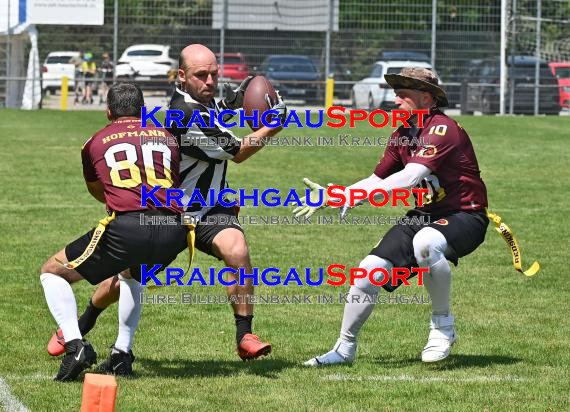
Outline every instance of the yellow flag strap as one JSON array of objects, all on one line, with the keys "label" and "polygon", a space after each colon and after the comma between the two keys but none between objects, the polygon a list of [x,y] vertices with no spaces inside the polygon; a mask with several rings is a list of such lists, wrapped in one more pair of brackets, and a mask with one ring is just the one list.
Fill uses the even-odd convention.
[{"label": "yellow flag strap", "polygon": [[[189,253],[189,269],[192,264],[195,250],[195,224],[187,224],[188,231],[187,236],[187,241]],[[146,288],[151,290],[163,287],[177,284],[177,280],[172,280],[170,285],[151,285]]]},{"label": "yellow flag strap", "polygon": [[91,256],[105,231],[108,224],[115,219],[115,212],[113,212],[111,216],[108,216],[100,220],[97,227],[96,227],[88,245],[82,254],[77,258],[71,262],[65,263],[56,258],[56,261],[61,264],[68,269],[74,269],[80,265],[84,262]]},{"label": "yellow flag strap", "polygon": [[521,249],[518,242],[510,228],[506,224],[502,222],[502,218],[496,214],[486,209],[487,216],[495,225],[495,230],[499,233],[506,243],[510,250],[512,255],[514,268],[519,272],[529,277],[536,275],[540,269],[540,264],[536,261],[525,271],[522,270],[522,256]]},{"label": "yellow flag strap", "polygon": [[189,269],[192,264],[195,250],[195,227],[197,227],[193,224],[187,224],[188,232],[187,236],[187,240],[189,252]]}]

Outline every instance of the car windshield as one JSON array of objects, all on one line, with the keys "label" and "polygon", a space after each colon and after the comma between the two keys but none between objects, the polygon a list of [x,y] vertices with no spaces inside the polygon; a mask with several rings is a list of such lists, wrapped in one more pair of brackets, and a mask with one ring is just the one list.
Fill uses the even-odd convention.
[{"label": "car windshield", "polygon": [[278,60],[270,60],[268,67],[274,71],[279,72],[308,72],[312,73],[317,72],[313,64],[304,60],[290,60],[280,59]]},{"label": "car windshield", "polygon": [[383,69],[381,65],[375,64],[377,65],[374,65],[370,74],[369,77],[382,77],[382,75]]},{"label": "car windshield", "polygon": [[70,61],[72,57],[73,56],[49,56],[46,61],[46,64],[68,64]]},{"label": "car windshield", "polygon": [[385,74],[398,74],[402,71],[403,67],[392,67],[387,69],[387,73]]},{"label": "car windshield", "polygon": [[[229,56],[231,57],[225,56],[224,57],[224,64],[244,64],[242,61],[239,57]],[[220,61],[220,58],[218,58],[218,61]]]},{"label": "car windshield", "polygon": [[570,78],[570,67],[559,67],[555,68],[556,77],[561,78]]},{"label": "car windshield", "polygon": [[127,52],[127,56],[160,56],[162,55],[162,51],[158,50],[135,50]]}]

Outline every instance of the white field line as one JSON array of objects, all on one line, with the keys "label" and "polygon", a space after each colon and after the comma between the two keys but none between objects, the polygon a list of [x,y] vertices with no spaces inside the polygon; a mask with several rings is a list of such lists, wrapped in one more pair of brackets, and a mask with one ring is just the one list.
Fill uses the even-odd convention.
[{"label": "white field line", "polygon": [[36,373],[34,374],[26,375],[8,374],[4,375],[5,378],[10,380],[21,381],[33,381],[52,380],[54,377],[54,375],[50,375],[42,373]]},{"label": "white field line", "polygon": [[500,382],[504,381],[515,382],[521,382],[526,380],[520,377],[511,375],[501,376],[492,375],[490,376],[480,376],[478,375],[470,377],[419,377],[408,375],[387,376],[381,375],[355,376],[343,374],[334,374],[322,377],[322,380],[331,381],[362,381],[381,382],[402,381],[406,381],[424,383],[442,382],[461,383],[473,383]]},{"label": "white field line", "polygon": [[5,381],[0,377],[0,404],[3,408],[5,410],[9,412],[29,412],[25,405],[18,400],[11,392],[9,387]]}]

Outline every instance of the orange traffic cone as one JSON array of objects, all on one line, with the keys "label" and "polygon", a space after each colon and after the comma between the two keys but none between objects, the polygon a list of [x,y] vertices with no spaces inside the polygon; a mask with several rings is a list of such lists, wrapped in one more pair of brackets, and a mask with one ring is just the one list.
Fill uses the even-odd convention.
[{"label": "orange traffic cone", "polygon": [[106,375],[87,373],[84,379],[81,412],[115,412],[115,405],[117,389],[117,383],[115,377],[110,375]]}]

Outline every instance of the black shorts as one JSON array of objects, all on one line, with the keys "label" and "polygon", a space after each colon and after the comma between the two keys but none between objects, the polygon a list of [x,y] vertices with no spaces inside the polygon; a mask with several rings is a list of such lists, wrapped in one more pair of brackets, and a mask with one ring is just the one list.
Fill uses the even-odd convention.
[{"label": "black shorts", "polygon": [[[406,268],[410,269],[417,266],[413,248],[413,238],[420,230],[426,227],[434,228],[443,234],[448,245],[445,255],[446,259],[452,262],[457,267],[458,259],[471,253],[484,241],[489,221],[484,211],[470,212],[461,211],[439,216],[429,215],[420,215],[413,210],[407,213],[407,217],[423,217],[424,224],[420,219],[412,220],[407,224],[398,224],[391,228],[369,254],[377,256],[390,261],[396,268]],[[392,282],[388,282],[383,288],[389,291],[395,290],[398,286],[389,286]]]},{"label": "black shorts", "polygon": [[94,75],[93,73],[84,73],[85,82],[86,84],[90,84],[93,83]]},{"label": "black shorts", "polygon": [[217,204],[203,216],[197,225],[195,230],[196,238],[196,248],[202,252],[217,258],[221,261],[221,257],[215,255],[212,248],[213,241],[217,234],[226,229],[232,228],[244,232],[237,217],[238,215],[238,209],[233,207],[225,207]]},{"label": "black shorts", "polygon": [[[141,264],[149,264],[149,271],[155,263],[162,265],[161,270],[173,261],[187,246],[187,227],[179,224],[173,225],[150,225],[141,224],[141,214],[148,216],[172,214],[168,211],[148,210],[120,214],[107,226],[106,230],[91,256],[74,270],[79,273],[90,283],[94,285],[129,268],[132,277],[141,282]],[[89,243],[94,231],[93,229],[84,235],[66,246],[65,253],[68,261],[72,261],[81,255]]]}]

